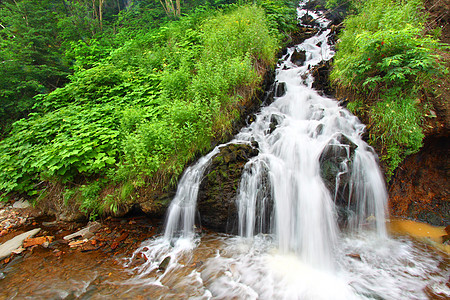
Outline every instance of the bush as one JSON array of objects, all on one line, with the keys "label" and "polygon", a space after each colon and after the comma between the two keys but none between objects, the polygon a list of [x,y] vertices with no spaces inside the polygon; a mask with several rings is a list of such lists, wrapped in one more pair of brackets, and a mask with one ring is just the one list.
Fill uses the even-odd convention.
[{"label": "bush", "polygon": [[[388,180],[395,169],[405,156],[418,151],[422,144],[423,133],[421,128],[422,120],[419,106],[415,104],[425,83],[445,73],[445,69],[439,57],[435,54],[437,49],[442,48],[436,38],[422,33],[426,16],[421,11],[422,5],[420,0],[397,1],[393,0],[368,0],[360,3],[354,2],[358,13],[347,18],[344,23],[345,27],[340,36],[331,76],[335,84],[353,92],[357,94],[357,98],[369,107],[368,114],[371,124],[371,137],[369,142],[381,150],[382,158],[387,164],[387,174]],[[354,104],[354,108],[362,106]]]}]

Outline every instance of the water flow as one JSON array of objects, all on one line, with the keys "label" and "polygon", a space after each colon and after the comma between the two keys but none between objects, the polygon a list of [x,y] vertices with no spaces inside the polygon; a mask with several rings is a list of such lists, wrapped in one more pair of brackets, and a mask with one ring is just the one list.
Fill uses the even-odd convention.
[{"label": "water flow", "polygon": [[[240,132],[231,143],[249,143],[256,141],[259,146],[260,154],[254,158],[246,165],[238,196],[239,234],[246,237],[251,237],[259,233],[275,233],[281,252],[295,252],[311,264],[332,267],[333,258],[331,254],[337,240],[338,233],[336,205],[336,198],[342,177],[351,174],[349,185],[348,208],[354,208],[348,222],[354,230],[374,222],[379,234],[385,237],[384,216],[386,201],[386,192],[381,174],[378,170],[375,154],[360,137],[365,127],[354,116],[339,106],[336,101],[319,95],[311,87],[313,80],[310,69],[325,60],[329,60],[334,53],[328,43],[329,29],[327,20],[311,13],[318,22],[319,33],[300,44],[289,49],[278,66],[276,78],[279,85],[284,84],[286,93],[277,99],[258,114],[255,122]],[[193,238],[197,195],[202,176],[213,156],[219,152],[217,147],[195,165],[187,169],[180,182],[176,196],[169,209],[164,237],[168,239],[180,236]],[[331,192],[324,182],[321,162],[324,153],[330,149],[346,150],[346,156],[339,166],[340,170],[335,176],[335,190]],[[306,60],[300,66],[292,63],[292,56],[299,51],[304,51]],[[305,14],[306,10],[299,10],[299,17]]]},{"label": "water flow", "polygon": [[165,229],[164,238],[167,240],[180,237],[187,239],[193,239],[195,234],[194,230],[196,210],[196,203],[199,187],[205,171],[211,162],[212,157],[220,152],[219,147],[217,147],[207,155],[203,157],[195,164],[187,168],[182,177],[178,185],[177,192],[169,207],[165,225]]},{"label": "water flow", "polygon": [[[255,122],[235,136],[237,140],[250,142],[257,141],[261,153],[246,165],[240,186],[240,193],[238,197],[239,215],[239,234],[246,237],[251,237],[259,233],[274,233],[277,239],[279,248],[283,253],[294,252],[306,262],[317,267],[332,268],[334,259],[332,253],[337,241],[339,232],[336,207],[337,194],[343,175],[350,176],[349,185],[350,192],[347,198],[349,214],[348,223],[353,230],[374,225],[380,236],[386,236],[385,221],[385,212],[387,196],[382,176],[378,167],[375,154],[360,137],[365,127],[357,119],[333,100],[319,95],[310,88],[313,80],[310,69],[322,61],[332,57],[333,52],[327,42],[329,31],[324,29],[321,33],[290,49],[279,65],[276,78],[279,85],[283,84],[286,91],[285,95],[275,99],[274,103],[262,109]],[[329,190],[324,182],[323,165],[324,155],[328,150],[334,156],[344,151],[334,181],[336,190]],[[295,52],[306,50],[306,60],[301,67],[294,64],[291,58]],[[263,184],[270,184],[272,191],[270,197],[261,191]],[[266,209],[269,197],[273,202],[273,213]],[[328,23],[324,20],[319,26],[326,27]],[[272,218],[265,217],[270,214]]]}]

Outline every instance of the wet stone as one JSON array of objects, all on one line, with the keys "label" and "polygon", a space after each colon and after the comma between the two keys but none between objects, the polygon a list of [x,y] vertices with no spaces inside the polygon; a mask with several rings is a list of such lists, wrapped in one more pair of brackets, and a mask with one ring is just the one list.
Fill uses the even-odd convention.
[{"label": "wet stone", "polygon": [[171,258],[172,257],[169,256],[165,257],[163,261],[160,264],[158,268],[158,270],[164,272],[167,268],[168,264],[169,265]]},{"label": "wet stone", "polygon": [[298,66],[302,66],[306,60],[306,52],[305,50],[301,50],[295,49],[291,56],[291,62]]},{"label": "wet stone", "polygon": [[284,82],[278,82],[276,88],[276,97],[281,97],[285,95],[286,93],[286,83]]},{"label": "wet stone", "polygon": [[361,256],[359,254],[355,253],[350,253],[352,254],[347,254],[347,256],[353,259],[357,260],[362,261]]},{"label": "wet stone", "polygon": [[239,185],[244,167],[251,157],[258,155],[258,149],[246,144],[230,144],[221,148],[220,153],[213,157],[211,165],[206,171],[203,180],[200,185],[197,206],[200,214],[202,226],[222,232],[233,232],[234,221],[237,216],[237,211],[235,202]]}]

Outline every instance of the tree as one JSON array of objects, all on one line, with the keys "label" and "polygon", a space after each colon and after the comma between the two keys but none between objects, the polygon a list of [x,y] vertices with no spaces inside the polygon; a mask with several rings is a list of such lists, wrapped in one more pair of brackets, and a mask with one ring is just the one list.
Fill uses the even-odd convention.
[{"label": "tree", "polygon": [[4,135],[12,122],[27,115],[31,111],[34,104],[33,98],[36,94],[45,93],[63,85],[69,72],[68,63],[64,57],[57,31],[57,13],[61,8],[62,3],[49,0],[25,0],[21,1],[6,1],[0,5],[0,127],[0,137]]},{"label": "tree", "polygon": [[164,2],[161,0],[159,0],[165,11],[168,16],[179,17],[180,17],[181,13],[181,7],[180,0],[176,0],[175,5],[173,0],[164,0]]}]

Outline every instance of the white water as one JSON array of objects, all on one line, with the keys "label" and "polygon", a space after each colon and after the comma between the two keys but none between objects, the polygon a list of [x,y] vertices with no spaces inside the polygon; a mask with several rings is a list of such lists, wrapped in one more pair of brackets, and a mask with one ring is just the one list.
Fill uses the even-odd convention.
[{"label": "white water", "polygon": [[[327,41],[329,30],[324,31],[295,47],[307,51],[307,60],[301,68],[291,63],[290,58],[295,49],[291,48],[278,66],[276,80],[286,84],[286,94],[262,109],[252,124],[240,132],[231,143],[258,143],[260,153],[246,164],[241,181],[237,204],[239,215],[239,236],[208,236],[208,242],[195,235],[196,200],[203,173],[214,155],[219,152],[218,147],[185,172],[168,212],[164,236],[147,242],[138,249],[130,261],[142,254],[148,261],[133,270],[139,274],[134,283],[154,285],[168,288],[169,292],[159,298],[184,297],[203,299],[428,299],[423,288],[427,287],[450,297],[450,291],[445,284],[449,274],[438,274],[440,258],[431,256],[407,241],[393,240],[387,236],[385,225],[387,194],[374,152],[361,138],[365,126],[334,100],[321,96],[311,88],[313,79],[309,71],[311,67],[331,58],[334,53]],[[342,232],[338,225],[336,200],[338,191],[329,190],[322,179],[320,159],[325,149],[344,149],[347,154],[340,163],[337,184],[348,174],[349,186],[347,228]],[[169,256],[170,262],[165,270],[158,270],[161,262]],[[276,128],[270,132],[272,120],[277,120]],[[319,24],[324,28],[329,24],[323,19]],[[299,9],[299,17],[307,12]],[[321,16],[313,14],[316,19]]]}]

